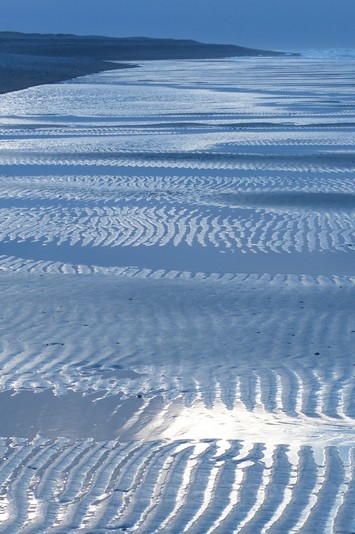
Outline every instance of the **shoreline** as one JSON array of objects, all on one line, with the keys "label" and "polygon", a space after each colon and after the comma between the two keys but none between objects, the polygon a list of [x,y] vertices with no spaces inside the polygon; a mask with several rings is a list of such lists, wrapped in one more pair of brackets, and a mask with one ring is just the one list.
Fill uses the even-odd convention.
[{"label": "shoreline", "polygon": [[127,63],[151,60],[198,59],[213,59],[230,57],[281,56],[286,55],[281,52],[264,51],[231,45],[207,44],[192,41],[168,39],[136,38],[117,38],[93,36],[59,35],[27,34],[12,32],[0,32],[0,95],[40,85],[56,83],[103,71],[137,67],[139,65]]},{"label": "shoreline", "polygon": [[84,59],[79,60],[66,57],[60,58],[29,56],[24,56],[5,54],[0,54],[0,94],[5,94],[37,86],[62,82],[84,76],[110,70],[115,70],[133,68],[139,65],[114,63],[109,61]]}]

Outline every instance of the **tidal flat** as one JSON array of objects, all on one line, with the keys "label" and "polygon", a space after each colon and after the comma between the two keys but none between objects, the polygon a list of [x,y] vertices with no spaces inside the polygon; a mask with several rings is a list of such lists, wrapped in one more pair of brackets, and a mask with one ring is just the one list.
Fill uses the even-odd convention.
[{"label": "tidal flat", "polygon": [[110,70],[71,80],[0,95],[0,462],[0,533],[121,532],[183,534],[355,532],[355,389],[354,380],[355,358],[355,104],[353,59],[286,57],[142,60],[137,68]]}]

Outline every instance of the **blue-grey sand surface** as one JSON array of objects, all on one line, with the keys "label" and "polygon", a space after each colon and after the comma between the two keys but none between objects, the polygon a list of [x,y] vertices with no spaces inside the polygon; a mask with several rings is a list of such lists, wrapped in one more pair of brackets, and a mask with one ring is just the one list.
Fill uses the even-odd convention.
[{"label": "blue-grey sand surface", "polygon": [[349,533],[355,532],[355,222],[355,79],[353,58],[315,57],[246,58],[203,60],[142,61],[139,68],[108,71],[57,84],[34,87],[0,96],[0,532],[42,534],[127,532],[172,534]]}]

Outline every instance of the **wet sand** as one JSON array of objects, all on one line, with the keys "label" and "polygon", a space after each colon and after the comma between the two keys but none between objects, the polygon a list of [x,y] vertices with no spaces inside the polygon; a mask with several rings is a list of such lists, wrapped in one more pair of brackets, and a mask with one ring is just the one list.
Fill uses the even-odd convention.
[{"label": "wet sand", "polygon": [[180,534],[355,532],[355,390],[354,386],[355,292],[355,156],[355,104],[353,59],[335,60],[327,58],[251,58],[137,62],[141,68],[105,72],[58,84],[0,95],[0,532],[46,534],[50,532]]}]

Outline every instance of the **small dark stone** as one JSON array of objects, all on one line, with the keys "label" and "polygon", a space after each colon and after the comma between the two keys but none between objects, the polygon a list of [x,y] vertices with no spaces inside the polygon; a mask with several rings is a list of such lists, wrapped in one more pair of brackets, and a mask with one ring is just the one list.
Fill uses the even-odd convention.
[{"label": "small dark stone", "polygon": [[320,352],[315,352],[314,355],[320,355]]}]

